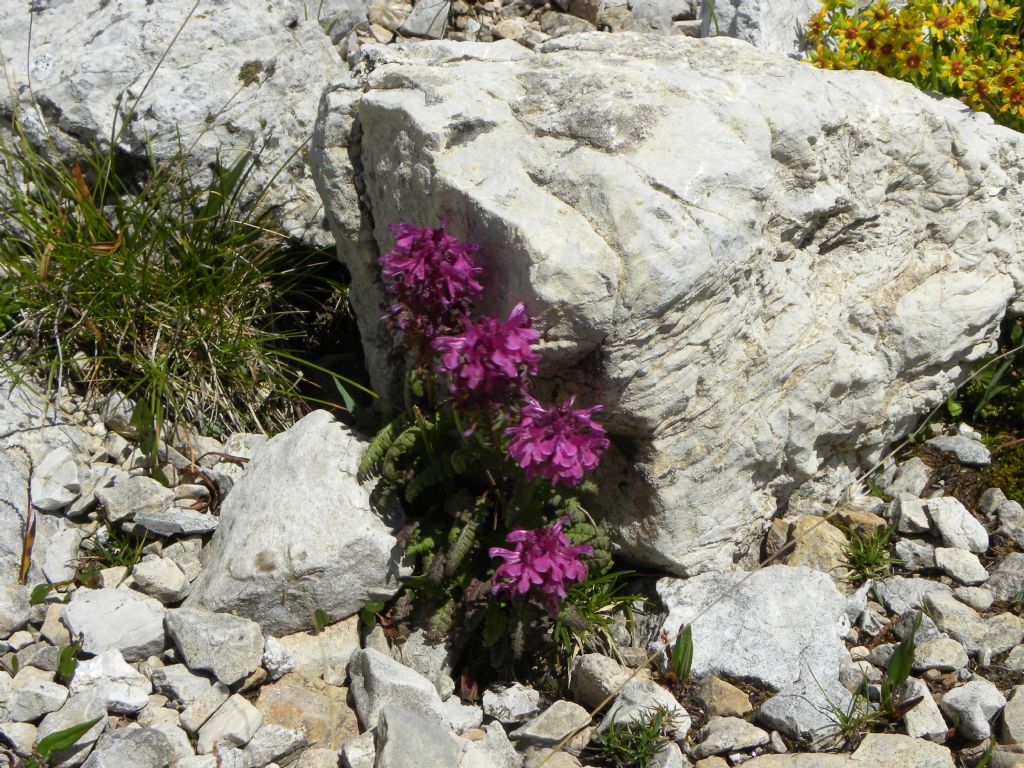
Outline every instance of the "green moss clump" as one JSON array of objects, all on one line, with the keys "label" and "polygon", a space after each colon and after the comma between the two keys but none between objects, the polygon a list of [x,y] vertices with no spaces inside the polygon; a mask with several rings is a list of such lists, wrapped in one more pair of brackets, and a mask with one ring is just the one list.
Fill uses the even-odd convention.
[{"label": "green moss clump", "polygon": [[1013,499],[1019,502],[1024,501],[1024,443],[1010,445],[994,454],[992,464],[982,470],[981,475],[986,487],[996,487],[1002,489],[1008,498]]}]

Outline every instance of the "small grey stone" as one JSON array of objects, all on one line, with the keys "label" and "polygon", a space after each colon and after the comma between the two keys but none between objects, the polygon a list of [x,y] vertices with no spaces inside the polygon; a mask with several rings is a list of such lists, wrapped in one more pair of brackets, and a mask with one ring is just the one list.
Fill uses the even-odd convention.
[{"label": "small grey stone", "polygon": [[463,704],[458,696],[450,696],[443,704],[448,719],[453,729],[457,732],[479,727],[483,723],[484,713],[480,706],[469,704]]},{"label": "small grey stone", "polygon": [[947,672],[965,668],[969,662],[968,654],[957,640],[940,638],[926,641],[915,646],[913,666],[914,671],[925,671],[931,669]]},{"label": "small grey stone", "polygon": [[357,736],[346,741],[341,750],[341,762],[344,768],[374,768],[376,756],[376,744],[373,730],[368,730]]},{"label": "small grey stone", "polygon": [[120,392],[114,392],[102,400],[98,405],[98,412],[102,419],[105,426],[110,430],[117,432],[127,432],[131,430],[131,421],[134,415],[135,403],[132,399]]},{"label": "small grey stone", "polygon": [[425,719],[417,711],[407,710],[392,704],[387,704],[381,710],[377,727],[378,737],[380,745],[374,768],[407,768],[412,765],[421,768],[450,768],[459,764],[461,748],[449,731],[434,721]]},{"label": "small grey stone", "polygon": [[978,502],[980,511],[987,517],[991,517],[997,513],[999,505],[1007,499],[1004,493],[1001,489],[992,487],[985,490],[981,495]]},{"label": "small grey stone", "polygon": [[17,691],[9,711],[9,718],[16,722],[27,722],[34,721],[49,713],[60,709],[68,698],[69,694],[67,688],[54,682],[44,681],[37,681],[24,686]]},{"label": "small grey stone", "polygon": [[963,549],[939,547],[935,549],[935,560],[936,566],[953,579],[967,586],[974,586],[984,583],[990,576],[975,554]]},{"label": "small grey stone", "polygon": [[1001,560],[992,571],[986,586],[992,593],[994,598],[999,601],[1009,601],[1024,592],[1024,553],[1011,553]]},{"label": "small grey stone", "polygon": [[899,465],[891,482],[882,487],[886,493],[893,497],[898,497],[902,492],[915,497],[920,497],[927,486],[932,470],[927,464],[917,457],[913,457]]},{"label": "small grey stone", "polygon": [[441,699],[432,683],[421,675],[396,661],[370,649],[364,649],[353,653],[349,663],[349,672],[351,680],[350,693],[355,703],[355,709],[364,728],[371,728],[376,726],[381,711],[386,704],[393,704],[404,710],[415,711],[426,719],[447,727],[448,721]]},{"label": "small grey stone", "polygon": [[770,739],[769,734],[744,720],[734,717],[712,718],[700,733],[700,740],[692,753],[698,760],[709,756],[747,750],[768,743]]},{"label": "small grey stone", "polygon": [[214,749],[234,746],[243,747],[252,739],[262,723],[262,715],[248,700],[238,694],[234,694],[225,702],[218,709],[199,729],[196,744],[196,751],[200,754],[211,754]]},{"label": "small grey stone", "polygon": [[939,707],[956,724],[957,732],[968,741],[978,741],[988,738],[991,733],[990,720],[1006,705],[1006,700],[992,683],[980,677],[946,693],[943,697]]},{"label": "small grey stone", "polygon": [[36,467],[31,479],[32,505],[38,509],[51,512],[62,510],[78,498],[81,492],[84,469],[72,453],[66,447],[57,447],[50,451]]},{"label": "small grey stone", "polygon": [[400,26],[399,31],[403,35],[436,39],[443,37],[447,28],[451,5],[449,0],[417,0],[412,12]]},{"label": "small grey stone", "polygon": [[230,697],[230,689],[222,683],[216,682],[201,696],[193,701],[181,712],[180,719],[181,726],[190,734],[195,734],[209,719]]},{"label": "small grey stone", "polygon": [[83,768],[168,768],[173,754],[170,742],[164,734],[156,730],[145,728],[135,728],[107,732],[100,737],[92,753],[83,765]]},{"label": "small grey stone", "polygon": [[925,509],[934,529],[947,547],[965,549],[978,554],[984,553],[988,548],[989,540],[987,532],[982,524],[954,497],[942,497],[926,500]]},{"label": "small grey stone", "polygon": [[896,543],[894,548],[896,557],[903,563],[904,568],[908,571],[914,572],[935,567],[935,547],[925,542],[901,537]]},{"label": "small grey stone", "polygon": [[954,590],[953,594],[959,600],[975,610],[983,612],[990,609],[994,601],[994,596],[989,589],[981,587],[961,587]]},{"label": "small grey stone", "polygon": [[1011,650],[1004,662],[1004,666],[1014,671],[1024,671],[1024,645],[1018,645]]},{"label": "small grey stone", "polygon": [[1024,743],[1024,686],[1016,686],[1011,691],[1007,702],[1002,712],[999,730],[1000,743],[1008,744],[1017,744]]},{"label": "small grey stone", "polygon": [[616,692],[630,677],[631,673],[616,661],[602,654],[592,653],[578,656],[573,662],[571,670],[570,687],[574,700],[588,708],[594,708]]},{"label": "small grey stone", "polygon": [[221,682],[231,685],[244,679],[262,664],[264,640],[259,624],[245,618],[224,613],[216,613],[196,608],[181,608],[168,611],[166,618],[167,631],[181,654],[186,665],[193,670],[197,669],[210,671]]},{"label": "small grey stone", "polygon": [[0,637],[8,637],[26,626],[32,614],[32,609],[29,603],[29,587],[17,584],[0,584]]},{"label": "small grey stone", "polygon": [[104,588],[99,590],[79,589],[74,592],[70,601],[62,610],[61,619],[73,637],[83,636],[83,651],[97,655],[110,648],[118,648],[127,661],[142,661],[149,656],[162,653],[165,645],[164,624],[165,609],[158,601],[129,590]]},{"label": "small grey stone", "polygon": [[951,590],[947,585],[921,578],[908,578],[897,576],[893,576],[875,583],[875,592],[889,611],[901,615],[910,610],[917,610],[921,608],[924,597],[929,593],[935,591],[951,594]]},{"label": "small grey stone", "polygon": [[179,603],[189,592],[189,583],[184,573],[173,560],[161,557],[147,557],[132,568],[132,577],[138,590],[158,600],[165,605]]},{"label": "small grey stone", "polygon": [[113,523],[131,519],[137,514],[158,514],[170,507],[173,501],[173,491],[151,478],[143,476],[131,477],[114,487],[98,489],[95,494],[100,503],[105,507],[107,519]]},{"label": "small grey stone", "polygon": [[925,510],[926,501],[903,493],[893,501],[890,516],[894,520],[898,532],[905,534],[917,534],[930,532],[931,522]]},{"label": "small grey stone", "polygon": [[284,727],[276,724],[267,724],[260,727],[243,750],[243,756],[245,768],[262,768],[271,762],[286,761],[308,745],[308,740],[305,734],[301,731]]},{"label": "small grey stone", "polygon": [[1005,499],[1001,502],[996,510],[996,514],[1001,525],[1020,527],[1024,527],[1024,508],[1018,501]]},{"label": "small grey stone", "polygon": [[294,670],[296,665],[296,660],[291,651],[276,638],[267,635],[264,642],[264,650],[262,662],[263,666],[267,671],[270,680],[275,681]]},{"label": "small grey stone", "polygon": [[149,698],[152,688],[151,681],[126,662],[120,651],[112,648],[93,658],[79,662],[69,687],[73,695],[89,688],[95,688],[102,693],[109,712],[120,714],[135,714],[149,704]]},{"label": "small grey stone", "polygon": [[578,729],[585,727],[591,721],[587,711],[575,703],[563,700],[557,700],[540,714],[525,723],[509,734],[510,739],[520,742],[519,749],[526,745],[537,746],[553,746]]},{"label": "small grey stone", "polygon": [[926,440],[927,445],[939,451],[947,453],[953,453],[961,464],[972,466],[985,466],[991,464],[991,454],[988,448],[979,441],[960,435],[954,436],[942,436]]},{"label": "small grey stone", "polygon": [[38,739],[38,730],[36,726],[29,723],[9,722],[2,722],[0,726],[0,734],[12,747],[16,755],[23,757],[29,757]]},{"label": "small grey stone", "polygon": [[212,684],[207,678],[194,674],[184,664],[173,664],[154,670],[151,676],[154,691],[186,706],[203,697],[210,689]]},{"label": "small grey stone", "polygon": [[216,530],[219,524],[219,518],[213,515],[176,507],[170,507],[162,511],[146,511],[136,513],[132,521],[135,526],[160,536],[181,536],[205,534]]},{"label": "small grey stone", "polygon": [[482,700],[484,712],[487,716],[495,719],[504,724],[510,724],[522,722],[535,716],[539,711],[540,693],[534,689],[519,683],[513,683],[505,686],[493,685],[485,690]]},{"label": "small grey stone", "polygon": [[945,740],[947,732],[947,726],[944,719],[927,686],[922,681],[909,677],[900,692],[900,701],[908,701],[921,696],[921,702],[904,713],[903,719],[908,735],[917,738],[922,738],[940,743]]},{"label": "small grey stone", "polygon": [[155,723],[145,726],[164,735],[168,741],[171,749],[170,753],[172,762],[194,756],[194,751],[190,739],[183,729],[179,727],[176,720]]}]

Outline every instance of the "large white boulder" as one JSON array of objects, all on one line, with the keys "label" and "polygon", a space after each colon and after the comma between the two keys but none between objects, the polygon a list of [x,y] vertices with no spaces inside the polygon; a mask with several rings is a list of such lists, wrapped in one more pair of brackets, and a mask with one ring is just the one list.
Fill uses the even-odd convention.
[{"label": "large white boulder", "polygon": [[[275,207],[276,228],[319,245],[330,241],[304,152],[323,85],[345,72],[345,65],[305,0],[265,3],[202,3],[173,40],[194,4],[193,0],[54,0],[32,4],[12,1],[0,3],[0,62],[7,79],[0,78],[0,115],[10,116],[10,94],[17,94],[28,138],[41,148],[53,143],[67,160],[94,142],[105,145],[126,120],[118,145],[128,158],[141,162],[148,145],[159,160],[173,157],[180,143],[189,156],[187,169],[199,178],[209,178],[208,164],[219,154],[222,165],[231,166],[243,151],[253,149],[261,154],[251,180],[250,194],[269,184],[262,204]],[[29,51],[29,19],[32,23]]]},{"label": "large white boulder", "polygon": [[507,313],[515,301],[524,300],[544,339],[541,391],[576,391],[584,402],[601,401],[615,448],[604,460],[598,504],[625,555],[684,575],[726,567],[754,551],[765,523],[797,489],[814,479],[832,493],[946,395],[991,344],[1008,306],[1021,299],[1024,280],[1024,207],[1015,171],[1024,163],[1024,138],[953,101],[933,98],[907,84],[866,72],[824,72],[727,38],[648,37],[629,34],[561,37],[532,52],[512,43],[480,44],[434,42],[363,49],[356,82],[338,82],[323,97],[311,150],[318,184],[352,279],[352,296],[375,386],[386,392],[398,377],[382,323],[378,256],[394,246],[387,225],[398,220],[433,226],[446,217],[455,235],[479,243],[488,299],[481,311]]},{"label": "large white boulder", "polygon": [[397,519],[384,520],[369,504],[369,490],[354,478],[366,443],[324,411],[314,411],[285,432],[270,439],[253,457],[221,508],[219,526],[212,540],[203,571],[193,583],[186,604],[245,617],[259,623],[265,632],[277,636],[312,628],[314,612],[322,608],[333,622],[353,614],[368,600],[389,598],[399,589],[400,549],[393,534]]}]

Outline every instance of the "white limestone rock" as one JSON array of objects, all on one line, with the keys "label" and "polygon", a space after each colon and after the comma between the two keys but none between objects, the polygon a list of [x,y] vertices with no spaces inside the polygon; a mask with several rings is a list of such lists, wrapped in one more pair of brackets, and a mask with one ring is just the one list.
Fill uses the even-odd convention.
[{"label": "white limestone rock", "polygon": [[135,714],[148,705],[152,686],[150,680],[127,663],[119,650],[111,648],[93,658],[79,662],[69,688],[73,695],[89,688],[97,688],[105,697],[106,707],[109,712],[120,714]]},{"label": "white limestone rock", "polygon": [[948,727],[930,691],[925,683],[914,678],[908,678],[900,692],[901,701],[909,701],[920,696],[921,702],[905,712],[903,719],[908,735],[915,738],[922,738],[939,743],[945,741],[947,735]]},{"label": "white limestone rock", "polygon": [[138,590],[156,599],[166,605],[179,603],[189,593],[189,583],[185,574],[172,559],[160,557],[147,557],[135,565],[132,570],[132,577]]},{"label": "white limestone rock", "polygon": [[173,502],[173,491],[152,478],[141,475],[127,478],[124,482],[111,487],[96,490],[97,499],[104,506],[107,519],[112,522],[131,520],[136,514],[160,514],[170,507]]},{"label": "white limestone rock", "polygon": [[31,484],[33,506],[40,510],[52,512],[59,511],[67,507],[80,496],[84,471],[82,463],[65,447],[57,447],[48,453],[32,474]]},{"label": "white limestone rock", "polygon": [[965,549],[977,554],[983,554],[989,547],[989,537],[983,525],[955,497],[942,497],[934,499],[930,499],[925,502],[925,509],[935,531],[941,538],[946,547]]},{"label": "white limestone rock", "polygon": [[540,712],[540,693],[536,690],[520,683],[516,682],[506,685],[492,685],[485,690],[482,699],[483,710],[487,716],[507,725],[524,721],[533,717]]},{"label": "white limestone rock", "polygon": [[294,670],[296,665],[296,659],[291,650],[276,638],[269,636],[265,638],[262,663],[268,674],[270,680],[275,681]]},{"label": "white limestone rock", "polygon": [[426,720],[448,727],[449,723],[445,709],[434,685],[420,674],[372,649],[363,649],[353,654],[349,663],[351,682],[350,692],[361,724],[368,729],[376,726],[381,712],[386,705],[390,704],[418,714]]},{"label": "white limestone rock", "polygon": [[239,694],[234,694],[202,725],[198,732],[196,748],[198,754],[211,754],[215,749],[234,746],[243,747],[254,737],[262,722],[262,715],[249,701]]},{"label": "white limestone rock", "polygon": [[173,755],[172,745],[166,735],[158,730],[146,728],[127,728],[104,733],[99,739],[92,753],[83,765],[83,768],[167,768]]},{"label": "white limestone rock", "polygon": [[57,710],[63,706],[69,695],[68,689],[58,683],[40,680],[26,685],[17,690],[9,711],[9,716],[12,721],[19,722],[27,722],[36,721],[44,715]]},{"label": "white limestone rock", "polygon": [[964,549],[937,547],[934,553],[936,566],[947,575],[961,584],[969,586],[975,586],[983,583],[989,578],[989,574],[975,554]]},{"label": "white limestone rock", "polygon": [[252,459],[220,510],[220,525],[213,537],[202,574],[193,583],[185,605],[245,616],[259,623],[265,632],[276,636],[312,628],[312,606],[322,609],[334,620],[349,617],[370,599],[385,599],[397,592],[399,576],[408,572],[399,565],[400,553],[393,533],[400,520],[383,520],[370,508],[368,488],[358,484],[354,476],[366,444],[324,411],[313,411],[287,431],[272,438]]},{"label": "white limestone rock", "polygon": [[700,13],[701,24],[700,31],[702,37],[724,35],[745,41],[765,50],[780,54],[795,54],[804,48],[803,25],[821,5],[815,0],[734,0],[725,3],[712,0],[703,0]]},{"label": "white limestone rock", "polygon": [[[166,0],[157,4],[84,0],[74,3],[49,3],[35,14],[29,55],[29,8],[17,2],[0,6],[0,39],[4,40],[5,85],[0,90],[0,112],[9,115],[11,94],[19,95],[29,140],[44,148],[50,139],[67,161],[94,141],[105,146],[115,126],[123,129],[118,146],[128,157],[142,161],[149,149],[159,163],[173,158],[179,145],[188,148],[186,170],[201,181],[210,177],[209,163],[218,153],[223,166],[235,165],[242,153],[255,149],[260,154],[242,200],[250,203],[255,193],[270,185],[260,204],[275,208],[280,231],[318,245],[331,242],[321,224],[320,206],[302,149],[314,120],[321,89],[331,79],[343,76],[345,67],[313,13],[307,13],[302,1],[249,5],[216,4],[190,16],[184,33],[169,45],[193,4],[191,0]],[[107,426],[122,429],[128,414]],[[31,104],[31,93],[44,106],[42,112]],[[129,105],[135,107],[134,117],[127,119]],[[24,88],[31,75],[32,91]]]},{"label": "white limestone rock", "polygon": [[165,622],[167,633],[174,642],[187,666],[192,670],[205,670],[210,672],[219,680],[227,685],[231,685],[244,679],[262,665],[264,639],[258,623],[245,618],[225,613],[216,613],[196,608],[181,608],[167,612]]},{"label": "white limestone rock", "polygon": [[1006,703],[1006,699],[993,684],[982,678],[975,679],[946,693],[940,703],[941,710],[950,718],[951,722],[956,723],[957,731],[962,737],[971,742],[987,739],[991,734],[991,721]]},{"label": "white limestone rock", "polygon": [[539,393],[558,387],[606,406],[601,418],[616,441],[599,469],[603,492],[594,505],[627,557],[683,575],[730,567],[757,545],[768,521],[795,490],[815,479],[836,495],[862,463],[870,464],[928,408],[942,401],[978,358],[988,352],[1008,306],[1022,306],[1024,244],[1022,195],[1011,170],[1024,165],[1024,138],[946,100],[871,72],[824,72],[733,40],[594,34],[557,38],[532,52],[508,40],[492,44],[433,42],[365,48],[357,55],[354,81],[336,82],[325,93],[310,150],[319,190],[352,280],[352,298],[375,390],[394,393],[401,376],[380,316],[383,296],[377,259],[394,244],[386,225],[400,220],[435,225],[447,216],[453,235],[480,244],[488,291],[479,310],[502,315],[522,299],[544,339]]},{"label": "white limestone rock", "polygon": [[[838,678],[842,639],[849,629],[845,598],[826,574],[804,567],[772,566],[754,573],[733,591],[729,591],[748,575],[742,572],[704,574],[685,580],[662,578],[656,586],[659,597],[669,612],[660,629],[673,638],[681,627],[692,622],[694,642],[692,672],[696,677],[712,674],[751,680],[777,691],[799,680],[811,680],[812,674],[823,685]],[[662,649],[661,641],[652,644],[651,651]]]},{"label": "white limestone rock", "polygon": [[106,588],[94,590],[80,588],[74,592],[70,601],[61,612],[61,620],[73,637],[83,636],[82,648],[85,652],[98,655],[111,648],[119,650],[126,661],[141,661],[152,655],[158,655],[163,652],[165,644],[164,623],[165,609],[158,601],[127,589]]},{"label": "white limestone rock", "polygon": [[151,678],[154,692],[165,696],[181,704],[186,706],[203,697],[211,688],[211,681],[205,677],[193,673],[183,664],[173,664],[152,671]]}]

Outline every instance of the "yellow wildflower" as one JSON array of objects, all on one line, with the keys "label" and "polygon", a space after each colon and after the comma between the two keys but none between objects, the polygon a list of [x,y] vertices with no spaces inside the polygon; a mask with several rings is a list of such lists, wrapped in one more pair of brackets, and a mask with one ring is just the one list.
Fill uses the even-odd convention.
[{"label": "yellow wildflower", "polygon": [[934,39],[941,42],[949,32],[951,24],[950,8],[944,4],[941,8],[937,3],[932,5],[933,12],[924,22],[924,26],[929,28]]}]

